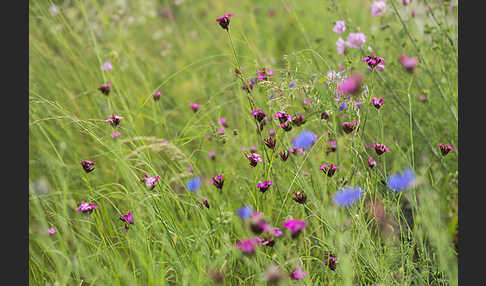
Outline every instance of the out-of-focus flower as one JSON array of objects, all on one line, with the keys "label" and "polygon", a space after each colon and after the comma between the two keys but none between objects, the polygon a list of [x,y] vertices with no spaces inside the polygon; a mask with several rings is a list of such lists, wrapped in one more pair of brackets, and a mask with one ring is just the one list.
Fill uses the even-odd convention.
[{"label": "out-of-focus flower", "polygon": [[112,69],[112,64],[109,62],[105,62],[101,67],[102,70],[107,71],[111,71]]},{"label": "out-of-focus flower", "polygon": [[364,33],[360,32],[361,33],[350,33],[347,38],[345,43],[346,45],[346,46],[358,49],[365,44],[366,40],[366,37]]},{"label": "out-of-focus flower", "polygon": [[343,40],[340,36],[336,42],[337,53],[339,54],[343,54],[344,53],[346,48],[346,44],[344,40]]},{"label": "out-of-focus flower", "polygon": [[250,254],[254,253],[255,249],[255,248],[259,243],[260,245],[261,239],[258,237],[253,237],[236,243],[236,247],[240,249],[241,251],[245,253]]},{"label": "out-of-focus flower", "polygon": [[344,101],[340,104],[339,109],[340,111],[347,110],[347,105],[346,101]]},{"label": "out-of-focus flower", "polygon": [[383,15],[386,11],[386,2],[384,1],[375,1],[371,6],[371,15],[374,16],[379,16]]},{"label": "out-of-focus flower", "polygon": [[399,57],[399,59],[400,61],[407,72],[412,73],[415,71],[416,67],[418,64],[418,59],[416,58],[410,58],[404,54]]},{"label": "out-of-focus flower", "polygon": [[159,176],[153,177],[146,174],[144,174],[144,178],[141,179],[141,182],[143,182],[148,190],[153,190],[156,185],[157,181],[159,180]]},{"label": "out-of-focus flower", "polygon": [[57,232],[55,228],[53,227],[52,227],[47,230],[47,231],[49,235],[52,235],[56,233]]},{"label": "out-of-focus flower", "polygon": [[243,219],[245,219],[251,216],[252,212],[253,212],[251,207],[249,206],[244,206],[236,210],[236,214],[240,216]]},{"label": "out-of-focus flower", "polygon": [[92,214],[93,210],[100,208],[97,206],[95,206],[94,202],[89,203],[82,201],[80,205],[76,210],[80,212]]},{"label": "out-of-focus flower", "polygon": [[272,284],[277,284],[285,278],[285,276],[283,272],[279,266],[275,265],[274,265],[265,270],[264,275],[264,279],[267,283]]},{"label": "out-of-focus flower", "polygon": [[110,137],[116,138],[120,136],[121,134],[121,132],[117,131],[119,132],[115,132],[109,135],[112,136]]},{"label": "out-of-focus flower", "polygon": [[197,203],[201,206],[203,206],[209,209],[210,207],[209,203],[209,199],[207,198],[203,198],[203,201],[197,200]]},{"label": "out-of-focus flower", "polygon": [[454,150],[454,148],[449,144],[439,143],[438,146],[440,149],[443,156],[447,155],[449,152]]},{"label": "out-of-focus flower", "polygon": [[292,141],[293,146],[297,148],[301,148],[306,149],[312,146],[316,141],[318,137],[312,132],[307,130],[300,132],[298,136],[294,139]]},{"label": "out-of-focus flower", "polygon": [[286,161],[288,159],[289,153],[288,151],[281,151],[280,150],[279,155],[282,160],[282,161]]},{"label": "out-of-focus flower", "polygon": [[359,121],[357,120],[355,120],[351,122],[345,122],[341,124],[342,128],[344,132],[349,134],[350,133],[356,129],[359,125]]},{"label": "out-of-focus flower", "polygon": [[[409,4],[410,2],[410,0],[402,0],[403,5],[405,6]],[[452,1],[451,2],[452,4]]]},{"label": "out-of-focus flower", "polygon": [[227,122],[226,124],[227,120],[225,117],[223,117],[219,119],[218,122],[219,124],[226,128],[228,127]]},{"label": "out-of-focus flower", "polygon": [[108,83],[103,84],[97,89],[100,90],[104,95],[108,96],[110,92],[110,87],[112,86],[112,82],[108,82]]},{"label": "out-of-focus flower", "polygon": [[228,13],[219,18],[216,19],[217,23],[219,23],[222,28],[227,30],[229,29],[230,19],[231,19],[233,15]]},{"label": "out-of-focus flower", "polygon": [[339,21],[336,21],[334,28],[333,26],[333,31],[338,34],[340,34],[344,33],[346,29],[345,22],[346,21],[341,20],[337,20]]},{"label": "out-of-focus flower", "polygon": [[85,172],[88,173],[94,170],[95,168],[94,166],[96,163],[92,161],[87,160],[83,160],[82,159],[81,164]]},{"label": "out-of-focus flower", "polygon": [[154,101],[159,101],[161,96],[162,95],[160,91],[156,91],[158,92],[155,92],[152,94],[154,99]]},{"label": "out-of-focus flower", "polygon": [[54,16],[58,14],[59,12],[59,7],[56,5],[51,5],[49,8],[49,10],[52,16]]},{"label": "out-of-focus flower", "polygon": [[333,152],[335,152],[337,149],[337,145],[336,141],[332,140],[330,142],[329,140],[329,145],[326,150],[326,152],[327,154]]},{"label": "out-of-focus flower", "polygon": [[295,85],[296,81],[294,80],[295,81],[291,81],[289,85],[289,88],[293,88]]},{"label": "out-of-focus flower", "polygon": [[274,129],[270,129],[268,133],[269,133],[270,136],[274,136],[276,132],[275,131]]},{"label": "out-of-focus flower", "polygon": [[337,265],[338,259],[333,255],[335,254],[330,254],[329,257],[326,258],[323,264],[328,266],[332,271],[335,271]]},{"label": "out-of-focus flower", "polygon": [[413,184],[415,180],[415,176],[411,168],[406,168],[402,173],[398,172],[393,174],[388,177],[387,183],[388,187],[395,192],[404,190],[408,188]]},{"label": "out-of-focus flower", "polygon": [[202,181],[200,177],[193,177],[195,178],[191,178],[188,182],[187,180],[186,186],[188,190],[192,192],[196,191],[200,188]]},{"label": "out-of-focus flower", "polygon": [[200,107],[200,104],[198,103],[191,103],[187,105],[195,112],[197,112]]},{"label": "out-of-focus flower", "polygon": [[215,152],[216,154],[215,150],[211,150],[208,154],[207,157],[208,159],[215,160]]},{"label": "out-of-focus flower", "polygon": [[326,120],[327,120],[331,117],[330,116],[328,111],[323,111],[321,114],[320,118]]},{"label": "out-of-focus flower", "polygon": [[209,275],[213,281],[214,283],[218,284],[222,284],[224,280],[224,273],[220,271],[212,269],[209,270]]},{"label": "out-of-focus flower", "polygon": [[295,126],[300,126],[304,124],[307,121],[304,119],[304,115],[302,114],[297,113],[297,114],[293,116],[292,120],[292,124],[297,125]]},{"label": "out-of-focus flower", "polygon": [[302,268],[303,267],[299,267],[297,270],[293,271],[292,275],[293,275],[292,277],[296,280],[302,280],[307,274],[307,272],[304,272]]},{"label": "out-of-focus flower", "polygon": [[342,206],[349,206],[360,199],[362,197],[363,193],[361,189],[362,188],[356,187],[357,188],[349,187],[345,187],[337,192],[334,196],[334,201],[337,205]]},{"label": "out-of-focus flower", "polygon": [[389,26],[388,24],[382,24],[384,25],[380,26],[380,29],[383,30],[387,29]]},{"label": "out-of-focus flower", "polygon": [[291,220],[288,220],[283,223],[283,227],[291,231],[291,237],[295,239],[296,238],[298,237],[303,229],[307,224],[305,221],[301,221],[293,219],[289,219]]},{"label": "out-of-focus flower", "polygon": [[363,76],[360,74],[355,74],[345,78],[338,84],[337,89],[340,95],[348,94],[354,94],[358,93],[361,89],[361,85],[363,81]]}]

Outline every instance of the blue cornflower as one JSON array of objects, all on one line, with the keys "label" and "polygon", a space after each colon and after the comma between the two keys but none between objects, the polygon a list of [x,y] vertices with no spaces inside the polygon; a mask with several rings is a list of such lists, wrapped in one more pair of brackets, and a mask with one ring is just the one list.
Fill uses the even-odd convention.
[{"label": "blue cornflower", "polygon": [[339,109],[340,111],[347,110],[347,103],[344,101],[340,104]]},{"label": "blue cornflower", "polygon": [[396,191],[401,191],[406,189],[410,187],[415,180],[415,176],[413,171],[409,168],[406,168],[403,172],[403,173],[398,172],[393,174],[388,178],[387,183],[388,186],[391,190]]},{"label": "blue cornflower", "polygon": [[292,141],[293,146],[297,148],[303,148],[305,149],[310,147],[314,144],[317,139],[317,137],[313,132],[306,130],[301,132],[300,133],[296,138],[295,137]]},{"label": "blue cornflower", "polygon": [[244,206],[236,210],[236,214],[240,216],[243,219],[245,219],[251,216],[252,212],[252,207],[248,206]]},{"label": "blue cornflower", "polygon": [[190,179],[186,184],[187,189],[192,192],[197,191],[199,189],[202,182],[201,178],[199,177],[195,177],[191,179]]},{"label": "blue cornflower", "polygon": [[360,199],[362,197],[363,193],[363,192],[360,187],[352,188],[354,187],[347,187],[338,191],[334,196],[334,201],[337,205],[342,206],[349,206]]},{"label": "blue cornflower", "polygon": [[292,81],[291,83],[290,81],[289,87],[292,88],[295,86],[296,81]]}]

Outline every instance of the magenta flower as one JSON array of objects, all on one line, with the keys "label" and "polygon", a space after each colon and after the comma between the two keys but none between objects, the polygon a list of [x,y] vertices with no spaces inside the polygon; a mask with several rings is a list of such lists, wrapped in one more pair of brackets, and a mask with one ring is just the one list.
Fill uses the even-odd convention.
[{"label": "magenta flower", "polygon": [[77,211],[85,213],[87,213],[91,214],[93,211],[94,210],[100,208],[97,206],[95,206],[94,202],[89,203],[82,201],[80,205],[77,209]]},{"label": "magenta flower", "polygon": [[97,89],[100,90],[104,95],[108,96],[110,92],[110,87],[112,86],[112,82],[108,82],[108,83],[103,84]]},{"label": "magenta flower", "polygon": [[292,124],[297,125],[295,126],[300,126],[304,124],[307,121],[304,119],[304,115],[297,113],[292,119]]},{"label": "magenta flower", "polygon": [[373,3],[371,7],[371,15],[374,16],[379,16],[383,15],[386,11],[386,5],[385,1],[377,1]]},{"label": "magenta flower", "polygon": [[293,191],[294,196],[293,200],[297,202],[297,203],[304,204],[306,202],[307,198],[307,197],[304,191],[302,190],[298,192],[297,191]]},{"label": "magenta flower", "polygon": [[258,162],[263,162],[263,161],[262,157],[259,154],[255,153],[251,153],[253,154],[248,154],[247,157],[250,162],[250,166],[254,167],[256,166]]},{"label": "magenta flower", "polygon": [[218,174],[216,177],[212,177],[212,183],[216,188],[221,189],[222,189],[224,182],[223,176],[222,174]]},{"label": "magenta flower", "polygon": [[416,58],[409,58],[404,54],[400,56],[399,59],[406,71],[410,72],[408,73],[412,73],[416,70],[415,69],[418,64],[418,59]]},{"label": "magenta flower", "polygon": [[253,146],[250,147],[250,151],[252,152],[256,152],[257,151],[257,147],[253,145]]},{"label": "magenta flower", "polygon": [[370,157],[368,161],[368,165],[371,169],[377,165],[377,164],[373,157]]},{"label": "magenta flower", "polygon": [[112,70],[112,64],[109,62],[105,62],[101,68],[101,69],[105,71],[109,71]]},{"label": "magenta flower", "polygon": [[265,231],[271,230],[270,229],[270,227],[266,222],[262,214],[258,212],[253,212],[249,223],[250,230],[255,234],[258,235]]},{"label": "magenta flower", "polygon": [[320,168],[320,169],[323,173],[327,174],[328,177],[332,177],[339,168],[339,167],[331,163],[332,164],[323,164]]},{"label": "magenta flower", "polygon": [[262,68],[261,72],[260,70],[257,70],[256,73],[258,82],[259,81],[264,81],[268,80],[268,76],[270,76],[274,74],[274,70],[266,71],[266,68]]},{"label": "magenta flower", "polygon": [[265,145],[269,148],[273,150],[275,149],[276,143],[276,139],[270,138],[265,138],[264,141]]},{"label": "magenta flower", "polygon": [[293,279],[298,280],[302,280],[304,276],[308,275],[307,274],[307,272],[304,272],[302,268],[303,267],[299,267],[297,270],[293,271]]},{"label": "magenta flower", "polygon": [[262,240],[258,237],[253,237],[236,243],[236,247],[238,248],[245,253],[250,254],[254,253],[255,249],[255,248],[261,241]]},{"label": "magenta flower", "polygon": [[112,136],[110,137],[116,138],[121,135],[121,132],[115,132],[109,135]]},{"label": "magenta flower", "polygon": [[269,133],[270,136],[274,136],[276,132],[275,131],[274,129],[270,129],[268,133]]},{"label": "magenta flower", "polygon": [[154,101],[159,101],[161,96],[162,95],[160,91],[156,91],[158,92],[155,92],[152,94],[154,99]]},{"label": "magenta flower", "polygon": [[127,232],[129,228],[129,224],[134,224],[134,220],[132,215],[132,211],[130,211],[126,214],[123,214],[123,212],[120,216],[120,220],[125,223],[125,230],[127,230]]},{"label": "magenta flower", "polygon": [[340,20],[338,22],[337,20],[333,29],[334,32],[338,34],[340,34],[344,33],[346,29],[345,22],[346,21]]},{"label": "magenta flower", "polygon": [[282,111],[277,111],[275,115],[274,116],[276,119],[277,117],[280,123],[284,123],[292,120],[291,116],[288,114]]},{"label": "magenta flower", "polygon": [[201,207],[203,206],[209,209],[210,208],[209,201],[208,203],[209,199],[207,198],[203,198],[203,201],[197,200],[197,202]]},{"label": "magenta flower", "polygon": [[359,121],[357,120],[355,120],[351,122],[345,122],[341,125],[345,133],[349,133],[348,134],[355,130],[359,125]]},{"label": "magenta flower", "polygon": [[383,70],[384,68],[383,64],[385,61],[384,59],[375,55],[375,53],[373,53],[368,56],[362,59],[362,62],[366,62],[368,64],[368,68],[370,71],[376,67],[379,70]]},{"label": "magenta flower", "polygon": [[438,145],[440,149],[443,156],[446,156],[449,152],[454,150],[454,148],[449,144],[439,143]]},{"label": "magenta flower", "polygon": [[197,112],[200,107],[200,104],[196,102],[197,103],[191,103],[187,105],[195,112]]},{"label": "magenta flower", "polygon": [[94,170],[95,169],[94,166],[96,163],[92,161],[87,160],[83,160],[82,159],[81,164],[86,173],[88,173]]},{"label": "magenta flower", "polygon": [[273,183],[270,181],[266,181],[262,182],[260,181],[257,186],[258,187],[260,192],[265,193],[270,186],[273,186]]},{"label": "magenta flower", "polygon": [[[402,0],[403,5],[405,6],[409,4],[410,2],[410,0]],[[451,2],[452,4],[452,1]]]},{"label": "magenta flower", "polygon": [[144,174],[144,178],[141,179],[141,182],[145,183],[147,190],[151,190],[155,187],[158,180],[159,180],[159,176],[153,177],[146,174]]},{"label": "magenta flower", "polygon": [[354,94],[358,93],[361,89],[361,85],[363,81],[363,76],[360,74],[355,74],[345,78],[338,84],[337,89],[339,93],[339,94],[343,95],[344,94]]},{"label": "magenta flower", "polygon": [[52,227],[47,230],[47,231],[49,235],[52,235],[56,233],[57,232],[55,228],[53,227]]},{"label": "magenta flower", "polygon": [[253,110],[252,112],[252,116],[254,116],[258,122],[260,122],[264,119],[265,115],[265,114],[262,110],[258,109],[259,110]]},{"label": "magenta flower", "polygon": [[366,42],[366,37],[364,33],[360,32],[361,33],[351,33],[349,34],[345,43],[348,47],[350,47],[358,49]]},{"label": "magenta flower", "polygon": [[337,53],[339,54],[343,54],[345,52],[346,46],[346,42],[340,37],[339,37],[336,43]]},{"label": "magenta flower", "polygon": [[335,271],[335,270],[337,266],[338,259],[336,258],[334,254],[331,253],[327,259],[325,260],[323,264],[328,266],[331,270]]},{"label": "magenta flower", "polygon": [[292,232],[291,237],[295,239],[296,238],[298,237],[302,230],[306,225],[306,222],[304,221],[300,221],[293,219],[289,219],[291,220],[288,220],[283,223],[283,227],[291,231]]},{"label": "magenta flower", "polygon": [[282,160],[282,161],[286,161],[288,159],[289,153],[288,151],[281,151],[280,150],[279,155]]},{"label": "magenta flower", "polygon": [[383,144],[379,144],[375,142],[373,142],[373,149],[374,147],[377,154],[378,155],[380,155],[386,152],[390,152],[390,150]]},{"label": "magenta flower", "polygon": [[118,126],[123,118],[123,117],[114,114],[114,113],[106,120],[103,121],[106,123],[110,123],[115,129]]},{"label": "magenta flower", "polygon": [[226,128],[228,127],[227,122],[226,124],[227,120],[225,117],[223,117],[219,119],[218,122],[219,124]]},{"label": "magenta flower", "polygon": [[380,109],[384,102],[384,98],[372,98],[370,104],[374,105],[375,108]]},{"label": "magenta flower", "polygon": [[207,157],[208,159],[215,160],[215,152],[216,154],[215,150],[211,150],[208,154]]},{"label": "magenta flower", "polygon": [[218,130],[217,135],[219,136],[223,136],[225,131],[225,127],[220,127]]},{"label": "magenta flower", "polygon": [[231,14],[226,14],[221,17],[216,19],[217,23],[219,23],[222,28],[228,30],[230,22],[230,18],[231,19],[233,15]]}]

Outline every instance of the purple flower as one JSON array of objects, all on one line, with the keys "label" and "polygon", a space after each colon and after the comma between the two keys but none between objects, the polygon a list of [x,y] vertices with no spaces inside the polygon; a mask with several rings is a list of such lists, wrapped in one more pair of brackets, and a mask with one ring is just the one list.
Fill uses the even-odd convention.
[{"label": "purple flower", "polygon": [[386,11],[386,5],[385,1],[377,1],[373,3],[371,7],[371,15],[374,16],[379,16],[383,15]]},{"label": "purple flower", "polygon": [[[120,220],[126,224],[134,224],[134,220],[132,215],[132,211],[130,211],[126,214],[123,214],[123,212],[120,216]],[[127,229],[127,226],[126,227]]]},{"label": "purple flower", "polygon": [[364,33],[360,32],[361,33],[351,33],[349,34],[345,43],[348,47],[350,47],[358,49],[366,42],[366,37]]},{"label": "purple flower", "polygon": [[390,152],[389,148],[388,148],[383,144],[379,144],[375,142],[373,142],[373,145],[372,145],[375,150],[378,156],[379,155],[380,155],[386,152]]},{"label": "purple flower", "polygon": [[264,119],[265,115],[265,114],[262,110],[258,109],[259,110],[253,110],[252,112],[252,116],[254,116],[258,122],[260,122]]},{"label": "purple flower", "polygon": [[221,189],[222,189],[224,182],[223,176],[222,174],[218,174],[216,177],[212,177],[212,183],[216,188]]},{"label": "purple flower", "polygon": [[329,164],[323,164],[320,168],[320,169],[323,173],[327,174],[328,177],[332,177],[339,168],[339,167],[331,163]]},{"label": "purple flower", "polygon": [[299,267],[297,270],[293,271],[292,276],[293,274],[293,279],[298,280],[302,280],[307,274],[307,272],[304,272],[302,268],[303,267]]},{"label": "purple flower", "polygon": [[112,70],[112,64],[109,62],[105,62],[101,68],[101,69],[105,71],[109,71]]},{"label": "purple flower", "polygon": [[276,139],[270,138],[265,138],[264,141],[265,145],[269,148],[273,150],[275,149],[276,143]]},{"label": "purple flower", "polygon": [[112,82],[108,82],[108,83],[103,84],[97,89],[100,90],[104,95],[108,96],[110,92],[110,87],[112,86]]},{"label": "purple flower", "polygon": [[376,97],[372,98],[370,104],[374,105],[375,108],[380,109],[384,102],[384,99],[382,98],[374,98]]},{"label": "purple flower", "polygon": [[275,131],[274,129],[270,129],[268,133],[269,133],[270,136],[274,136],[276,132]]},{"label": "purple flower", "polygon": [[288,151],[280,151],[279,154],[280,158],[284,161],[286,161],[288,159],[289,153]]},{"label": "purple flower", "polygon": [[377,164],[373,157],[370,157],[368,161],[368,166],[371,168],[375,167]]},{"label": "purple flower", "polygon": [[291,237],[295,239],[296,238],[298,237],[303,229],[306,225],[307,223],[304,221],[300,221],[293,219],[289,219],[291,220],[288,220],[283,223],[283,227],[291,231]]},{"label": "purple flower", "polygon": [[245,253],[250,254],[254,253],[255,248],[261,241],[262,240],[258,237],[253,237],[236,243],[236,247],[238,248]]},{"label": "purple flower", "polygon": [[159,176],[153,177],[146,174],[144,174],[144,178],[141,179],[141,182],[145,183],[147,190],[151,190],[155,187],[158,180],[159,180]]},{"label": "purple flower", "polygon": [[249,206],[244,206],[236,210],[237,215],[238,215],[243,219],[245,219],[251,216],[252,212],[252,208]]},{"label": "purple flower", "polygon": [[270,186],[273,186],[273,183],[270,181],[266,181],[262,182],[260,181],[257,186],[258,189],[259,187],[259,191],[263,193],[265,193]]},{"label": "purple flower", "polygon": [[222,117],[222,118],[218,120],[218,123],[224,127],[227,128],[228,126],[226,122],[227,122],[227,119],[224,117]]},{"label": "purple flower", "polygon": [[386,61],[384,59],[375,55],[375,53],[373,53],[368,56],[362,59],[362,62],[366,62],[368,64],[368,68],[370,71],[374,68],[376,67],[379,70],[383,70],[385,66],[381,65]]},{"label": "purple flower", "polygon": [[337,20],[339,21],[336,21],[334,28],[333,26],[333,31],[338,34],[340,34],[344,33],[346,29],[345,22],[346,21],[341,20]]},{"label": "purple flower", "polygon": [[110,123],[115,129],[118,126],[123,118],[123,117],[114,114],[114,113],[106,120],[103,121],[106,123]]},{"label": "purple flower", "polygon": [[207,157],[208,159],[215,160],[215,150],[211,150],[208,154]]},{"label": "purple flower", "polygon": [[257,147],[255,146],[251,146],[250,149],[250,151],[254,152],[257,151]]},{"label": "purple flower", "polygon": [[297,202],[297,203],[304,204],[306,202],[307,198],[307,197],[304,191],[302,190],[298,192],[297,191],[293,191],[294,196],[293,200]]},{"label": "purple flower", "polygon": [[260,70],[257,70],[256,73],[258,82],[259,81],[264,81],[268,80],[268,76],[270,76],[274,74],[274,70],[266,71],[266,68],[262,68],[261,72]]},{"label": "purple flower", "polygon": [[110,137],[116,138],[121,135],[121,132],[115,132],[109,135],[112,136]]},{"label": "purple flower", "polygon": [[219,23],[222,28],[228,30],[230,22],[230,18],[231,19],[233,15],[231,14],[226,14],[221,17],[216,19],[217,23]]},{"label": "purple flower", "polygon": [[382,24],[384,25],[380,26],[380,29],[383,30],[387,29],[389,26],[388,24]]},{"label": "purple flower", "polygon": [[340,36],[336,42],[337,53],[339,54],[343,54],[345,51],[346,47],[346,43]]},{"label": "purple flower", "polygon": [[87,213],[91,214],[93,211],[94,210],[100,208],[97,206],[95,206],[94,202],[89,203],[82,201],[80,205],[77,209],[77,211],[85,213]]},{"label": "purple flower", "polygon": [[225,131],[225,127],[220,127],[218,130],[218,136],[223,136]]},{"label": "purple flower", "polygon": [[412,73],[416,70],[415,69],[418,64],[418,59],[416,58],[409,58],[404,54],[400,56],[399,59],[406,71],[410,72],[408,73]]},{"label": "purple flower", "polygon": [[343,128],[344,132],[348,134],[355,130],[359,125],[359,121],[355,120],[351,122],[345,122],[341,124],[342,128]]},{"label": "purple flower", "polygon": [[338,191],[334,196],[334,201],[337,205],[342,206],[349,206],[360,199],[362,197],[363,193],[361,189],[362,188],[357,187],[357,188],[350,187],[346,187]]},{"label": "purple flower", "polygon": [[196,177],[192,178],[188,181],[187,181],[186,185],[187,189],[191,192],[197,191],[200,187],[202,183],[202,181],[200,177]]},{"label": "purple flower", "polygon": [[55,228],[53,227],[52,227],[47,230],[47,231],[49,235],[52,235],[56,233],[57,232]]},{"label": "purple flower", "polygon": [[334,254],[330,254],[328,258],[325,260],[323,264],[328,266],[331,270],[335,271],[337,264],[338,260],[335,256]]},{"label": "purple flower", "polygon": [[348,94],[354,94],[360,91],[361,89],[361,85],[363,80],[363,76],[360,74],[354,74],[349,77],[345,78],[338,84],[337,89],[340,95]]},{"label": "purple flower", "polygon": [[340,104],[339,109],[340,111],[347,110],[347,103],[344,101]]},{"label": "purple flower", "polygon": [[94,166],[96,163],[92,161],[87,160],[83,160],[82,159],[81,164],[86,173],[88,173],[94,170],[95,169]]},{"label": "purple flower", "polygon": [[155,92],[152,94],[154,99],[154,101],[159,101],[161,96],[162,95],[160,91],[156,91],[158,92]]},{"label": "purple flower", "polygon": [[[405,6],[409,4],[410,2],[410,0],[402,0],[403,5]],[[452,4],[452,1],[451,2]]]},{"label": "purple flower", "polygon": [[200,107],[200,104],[198,103],[191,103],[187,105],[195,112],[197,112]]},{"label": "purple flower", "polygon": [[263,162],[263,160],[261,156],[259,154],[255,153],[250,153],[252,154],[248,154],[247,157],[250,162],[250,166],[254,167],[256,166],[258,162]]},{"label": "purple flower", "polygon": [[415,176],[413,172],[410,168],[406,168],[403,172],[403,173],[398,172],[391,175],[389,177],[387,181],[387,184],[390,189],[396,192],[396,191],[400,191],[404,190],[408,188],[413,184],[415,180]]},{"label": "purple flower", "polygon": [[438,146],[440,149],[443,156],[446,156],[449,152],[454,150],[454,148],[449,144],[439,143]]},{"label": "purple flower", "polygon": [[307,130],[300,132],[298,136],[294,139],[292,141],[293,146],[297,148],[301,148],[306,149],[312,146],[316,141],[318,137],[312,132]]},{"label": "purple flower", "polygon": [[295,81],[291,81],[289,85],[289,88],[293,88],[295,85],[296,81],[294,80]]}]

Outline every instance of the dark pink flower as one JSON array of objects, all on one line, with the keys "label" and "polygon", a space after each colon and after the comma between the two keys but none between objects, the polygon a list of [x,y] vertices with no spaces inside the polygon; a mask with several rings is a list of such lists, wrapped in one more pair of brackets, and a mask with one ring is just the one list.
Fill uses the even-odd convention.
[{"label": "dark pink flower", "polygon": [[123,214],[123,212],[120,216],[120,220],[125,223],[125,229],[127,232],[129,228],[129,224],[134,224],[134,220],[132,215],[132,211],[127,212],[129,213]]},{"label": "dark pink flower", "polygon": [[307,198],[307,197],[304,191],[302,190],[298,192],[297,191],[293,191],[294,196],[293,200],[297,202],[297,203],[304,204],[306,202]]},{"label": "dark pink flower", "polygon": [[218,120],[218,123],[224,127],[227,128],[228,126],[226,122],[227,122],[227,119],[224,117],[222,117],[222,118]]},{"label": "dark pink flower", "polygon": [[292,232],[291,237],[295,239],[296,238],[298,237],[302,230],[306,225],[306,222],[304,221],[300,221],[293,219],[289,219],[291,220],[288,220],[283,223],[283,227],[291,231]]},{"label": "dark pink flower", "polygon": [[255,248],[259,243],[260,245],[261,239],[258,237],[253,237],[236,243],[236,247],[238,248],[245,253],[250,254],[254,253],[255,249]]},{"label": "dark pink flower", "polygon": [[410,72],[408,73],[412,73],[415,71],[416,67],[418,64],[418,59],[416,58],[409,58],[404,54],[400,56],[399,59],[406,71]]},{"label": "dark pink flower", "polygon": [[380,109],[384,102],[384,98],[374,98],[376,97],[372,98],[370,104],[374,105],[375,108]]},{"label": "dark pink flower", "polygon": [[284,161],[286,161],[288,159],[289,153],[288,151],[280,151],[279,154],[280,158]]},{"label": "dark pink flower", "polygon": [[100,90],[104,95],[108,96],[110,92],[110,87],[112,86],[112,82],[108,82],[108,83],[103,84],[97,89]]},{"label": "dark pink flower", "polygon": [[345,78],[338,84],[337,89],[339,94],[341,95],[350,94],[354,94],[358,93],[361,89],[361,85],[363,81],[363,76],[360,74],[354,74],[349,77]]},{"label": "dark pink flower", "polygon": [[155,92],[153,94],[154,101],[159,101],[161,96],[161,92],[159,91]]},{"label": "dark pink flower", "polygon": [[254,167],[256,166],[258,162],[263,162],[263,160],[261,156],[259,154],[255,153],[250,153],[252,154],[248,154],[247,157],[250,162],[250,166]]},{"label": "dark pink flower", "polygon": [[438,145],[440,149],[443,156],[446,156],[449,152],[454,150],[454,148],[449,144],[439,143]]},{"label": "dark pink flower", "polygon": [[114,113],[106,120],[103,121],[106,123],[110,123],[115,129],[118,126],[123,118],[123,117],[114,114]]},{"label": "dark pink flower", "polygon": [[359,121],[355,120],[351,122],[345,122],[341,125],[345,133],[349,133],[348,134],[355,130],[359,125]]},{"label": "dark pink flower", "polygon": [[200,107],[200,104],[198,103],[191,103],[187,105],[195,112],[197,112]]},{"label": "dark pink flower", "polygon": [[158,180],[159,180],[159,176],[153,177],[146,174],[144,174],[144,178],[141,179],[141,182],[145,183],[147,190],[151,190],[155,187]]},{"label": "dark pink flower", "polygon": [[81,164],[86,173],[88,173],[94,170],[95,169],[94,166],[96,163],[92,161],[87,160],[83,160],[82,159]]},{"label": "dark pink flower", "polygon": [[110,137],[116,138],[120,136],[121,134],[121,132],[117,131],[119,132],[115,132],[109,135],[112,136]]},{"label": "dark pink flower", "polygon": [[100,208],[97,206],[95,206],[94,202],[89,203],[82,201],[80,205],[77,209],[77,211],[85,213],[87,213],[91,214],[93,211],[94,210]]},{"label": "dark pink flower", "polygon": [[297,270],[293,271],[292,275],[293,279],[298,280],[302,280],[307,274],[307,272],[304,272],[302,268],[303,267],[299,267]]},{"label": "dark pink flower", "polygon": [[228,30],[230,22],[230,18],[231,19],[233,15],[228,13],[219,18],[216,19],[217,23],[219,23],[222,28]]},{"label": "dark pink flower", "polygon": [[265,145],[269,148],[273,150],[274,148],[275,150],[276,143],[276,139],[270,138],[265,138],[264,141]]},{"label": "dark pink flower", "polygon": [[329,164],[323,164],[320,168],[320,169],[323,173],[327,174],[328,177],[332,177],[339,168],[339,167],[331,163]]},{"label": "dark pink flower", "polygon": [[370,157],[368,161],[368,165],[371,169],[372,168],[377,165],[377,164],[373,157]]},{"label": "dark pink flower", "polygon": [[49,235],[52,235],[56,233],[57,232],[55,228],[53,227],[52,227],[47,230],[47,231]]},{"label": "dark pink flower", "polygon": [[258,187],[260,192],[265,193],[270,186],[273,186],[273,183],[270,181],[266,181],[262,182],[260,181],[257,186]]},{"label": "dark pink flower", "polygon": [[373,149],[374,147],[377,154],[378,155],[380,155],[386,152],[390,152],[390,150],[383,144],[379,144],[375,142],[373,144]]},{"label": "dark pink flower", "polygon": [[383,70],[384,66],[382,65],[385,61],[384,59],[375,55],[375,53],[373,53],[368,56],[362,59],[362,62],[366,62],[368,64],[368,68],[370,71],[375,67],[380,70]]}]

